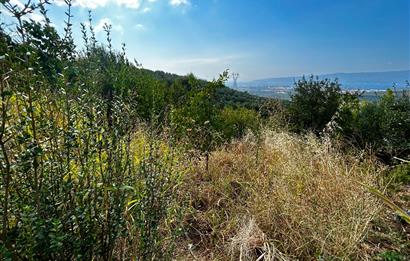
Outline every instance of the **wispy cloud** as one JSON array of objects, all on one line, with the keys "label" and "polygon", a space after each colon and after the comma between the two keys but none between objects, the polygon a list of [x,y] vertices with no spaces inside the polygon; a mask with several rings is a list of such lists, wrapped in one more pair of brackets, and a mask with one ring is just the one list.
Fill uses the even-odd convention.
[{"label": "wispy cloud", "polygon": [[[99,7],[104,7],[109,3],[107,2],[112,2],[109,0],[74,0],[73,2],[73,6],[77,6],[91,9],[95,9]],[[65,0],[56,0],[55,3],[59,6],[64,6],[66,5],[64,1]]]},{"label": "wispy cloud", "polygon": [[[108,5],[113,4],[120,6],[124,6],[128,8],[138,9],[149,4],[159,1],[157,0],[73,0],[73,6],[83,7],[84,8],[95,9],[100,7],[104,7]],[[167,0],[171,6],[177,7],[182,6],[187,6],[191,4],[189,0]],[[55,3],[59,6],[64,6],[66,1],[62,0],[55,0]],[[143,12],[147,12],[150,11],[150,7],[144,7]],[[11,0],[13,2],[15,2],[20,5],[22,4],[17,0]]]},{"label": "wispy cloud", "polygon": [[95,27],[95,32],[98,33],[104,31],[104,27],[106,24],[108,25],[112,25],[112,26],[112,30],[118,32],[122,34],[124,32],[124,28],[120,25],[113,25],[112,21],[108,18],[101,18],[97,23]]},{"label": "wispy cloud", "polygon": [[173,65],[177,65],[186,64],[184,65],[197,64],[207,65],[216,64],[221,64],[225,65],[229,64],[233,61],[243,58],[243,56],[237,55],[227,55],[229,56],[213,57],[197,57],[185,59],[181,59],[168,61],[168,64]]},{"label": "wispy cloud", "polygon": [[208,79],[210,80],[216,77],[222,72],[227,69],[235,68],[245,60],[248,59],[249,56],[245,54],[244,55],[240,54],[222,55],[220,56],[215,54],[215,56],[205,56],[180,58],[168,59],[159,58],[159,59],[146,60],[145,64],[147,68],[163,70],[169,72],[171,72],[183,75],[192,72],[197,76],[203,79]]},{"label": "wispy cloud", "polygon": [[122,5],[126,7],[131,8],[138,9],[141,5],[141,1],[139,0],[118,0],[116,1],[118,5],[122,6]]},{"label": "wispy cloud", "polygon": [[[28,8],[28,10],[31,10],[31,12],[30,12],[23,17],[21,18],[24,20],[32,20],[38,23],[45,23],[45,21],[44,16]],[[23,9],[26,7],[21,0],[10,0],[9,3],[13,6],[17,7],[19,9]],[[13,16],[10,12],[1,6],[0,7],[1,13],[11,17],[12,16]],[[53,26],[54,26],[54,24],[50,24]]]},{"label": "wispy cloud", "polygon": [[170,0],[169,3],[173,6],[183,6],[188,5],[190,4],[189,0]]},{"label": "wispy cloud", "polygon": [[[148,2],[151,3],[156,1],[154,0],[103,0],[74,0],[73,2],[73,6],[77,6],[85,8],[94,9],[101,7],[104,7],[110,4],[114,4],[119,6],[123,6],[129,8],[138,9],[142,6],[144,2]],[[65,4],[64,0],[55,0],[56,4],[60,6],[64,6]]]},{"label": "wispy cloud", "polygon": [[[92,9],[95,9],[100,7],[104,7],[108,5],[113,4],[120,6],[123,6],[129,8],[138,9],[145,3],[152,3],[157,1],[155,0],[73,0],[72,4],[75,6]],[[24,8],[24,5],[21,0],[10,0],[10,3],[20,8]],[[59,6],[65,6],[66,4],[64,0],[55,0],[54,3]]]},{"label": "wispy cloud", "polygon": [[27,18],[32,20],[38,23],[45,23],[45,21],[44,16],[36,13],[31,13],[29,14],[28,14]]},{"label": "wispy cloud", "polygon": [[145,26],[142,24],[137,24],[136,23],[135,28],[137,31],[141,31],[145,30]]}]

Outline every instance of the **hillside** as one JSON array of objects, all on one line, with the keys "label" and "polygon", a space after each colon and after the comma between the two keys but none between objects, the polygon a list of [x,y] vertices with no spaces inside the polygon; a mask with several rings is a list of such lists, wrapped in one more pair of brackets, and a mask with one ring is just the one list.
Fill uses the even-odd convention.
[{"label": "hillside", "polygon": [[[63,1],[67,6],[64,33],[59,34],[54,23],[48,17],[48,1],[28,1],[26,5],[15,0],[0,2],[14,23],[0,25],[0,260],[136,260],[140,261],[207,260],[272,261],[313,260],[408,260],[410,256],[409,230],[410,138],[410,92],[386,90],[376,101],[362,100],[359,93],[345,91],[337,81],[331,79],[303,78],[295,83],[291,100],[286,101],[260,97],[226,87],[230,72],[222,70],[213,81],[205,81],[191,73],[184,76],[141,68],[137,62],[130,62],[125,46],[118,52],[113,46],[113,32],[121,27],[94,25],[90,11],[87,23],[80,24],[83,43],[77,47],[78,38],[73,28],[73,10],[87,1]],[[168,9],[183,5],[184,1],[162,2]],[[110,3],[119,7],[132,2],[119,1]],[[33,21],[33,13],[43,16],[43,21]],[[106,38],[101,43],[98,39],[103,32]],[[206,64],[220,59],[205,59]]]},{"label": "hillside", "polygon": [[[227,86],[223,86],[223,87],[217,90],[215,98],[216,103],[221,107],[229,106],[234,107],[242,107],[255,110],[259,110],[262,105],[269,100],[268,98],[255,95],[249,93],[245,91],[236,90],[231,88]],[[164,82],[171,88],[172,83],[176,81],[180,81],[185,82],[186,92],[189,92],[188,76],[182,76],[175,74],[165,72],[161,71],[154,71],[146,69],[141,69],[142,72],[150,77]],[[204,87],[208,83],[206,80],[199,80]]]}]

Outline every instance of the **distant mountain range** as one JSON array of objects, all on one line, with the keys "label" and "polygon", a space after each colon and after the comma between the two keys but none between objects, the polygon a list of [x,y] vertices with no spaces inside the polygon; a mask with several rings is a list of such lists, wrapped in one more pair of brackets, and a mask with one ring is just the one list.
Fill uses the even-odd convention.
[{"label": "distant mountain range", "polygon": [[[341,84],[343,89],[351,90],[352,89],[370,91],[381,91],[394,86],[398,89],[407,88],[407,81],[410,81],[410,70],[403,70],[401,71],[373,72],[351,73],[339,73],[319,75],[319,79],[329,78],[330,79],[338,79]],[[284,77],[263,79],[244,82],[238,82],[238,89],[242,91],[247,91],[254,94],[264,96],[278,96],[273,94],[282,93],[288,91],[293,88],[294,82],[302,78],[302,76],[295,77]],[[232,82],[229,86],[233,87]]]}]

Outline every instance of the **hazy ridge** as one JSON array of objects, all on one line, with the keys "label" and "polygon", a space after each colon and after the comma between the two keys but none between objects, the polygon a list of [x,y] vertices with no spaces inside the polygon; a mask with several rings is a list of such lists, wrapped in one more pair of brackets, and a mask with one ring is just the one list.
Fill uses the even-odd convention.
[{"label": "hazy ridge", "polygon": [[[326,78],[333,79],[338,79],[344,89],[378,90],[386,90],[387,88],[391,88],[395,85],[398,88],[405,88],[407,85],[407,81],[410,81],[410,70],[403,70],[399,71],[373,72],[349,73],[336,73],[319,75],[318,77],[322,79]],[[265,92],[269,89],[274,88],[292,88],[294,82],[302,78],[304,76],[297,76],[293,77],[282,77],[262,79],[250,81],[238,82],[238,89],[247,91],[260,93],[261,92]],[[233,86],[232,82],[229,86]]]}]

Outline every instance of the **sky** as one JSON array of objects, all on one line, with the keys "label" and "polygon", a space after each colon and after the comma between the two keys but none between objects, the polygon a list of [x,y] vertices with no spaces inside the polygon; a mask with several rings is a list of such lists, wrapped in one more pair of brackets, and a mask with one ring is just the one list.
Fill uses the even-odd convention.
[{"label": "sky", "polygon": [[[103,23],[112,24],[113,46],[119,50],[122,42],[126,44],[127,54],[130,60],[136,60],[148,69],[159,70],[185,75],[191,72],[203,79],[215,78],[226,69],[239,73],[241,81],[275,77],[344,72],[361,72],[403,70],[410,70],[410,0],[165,0],[74,0],[73,15],[76,41],[81,45],[80,22],[86,22],[88,15],[88,10],[92,10],[93,22],[99,41],[104,42],[105,37],[103,29]],[[59,31],[63,31],[66,8],[61,0],[55,0],[53,5],[49,7],[49,16]],[[24,3],[24,0],[9,0],[17,4]],[[8,16],[3,11],[2,16]]]}]

